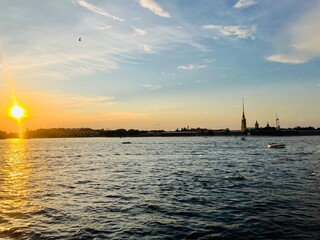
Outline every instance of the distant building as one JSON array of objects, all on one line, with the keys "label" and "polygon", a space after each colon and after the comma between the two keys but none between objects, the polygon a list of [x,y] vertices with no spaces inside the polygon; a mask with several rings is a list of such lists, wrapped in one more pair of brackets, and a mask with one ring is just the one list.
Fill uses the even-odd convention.
[{"label": "distant building", "polygon": [[241,123],[241,132],[245,132],[247,131],[247,127],[245,115],[244,110],[244,99],[242,99],[243,114],[242,116]]}]

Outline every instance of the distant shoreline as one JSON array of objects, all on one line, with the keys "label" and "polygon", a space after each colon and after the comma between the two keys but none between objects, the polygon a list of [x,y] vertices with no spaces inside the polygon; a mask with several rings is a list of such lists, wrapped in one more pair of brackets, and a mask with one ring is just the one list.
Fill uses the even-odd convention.
[{"label": "distant shoreline", "polygon": [[[201,136],[205,137],[224,136],[240,137],[251,136],[315,136],[320,135],[320,128],[316,129],[312,127],[305,128],[283,129],[277,129],[269,127],[270,128],[249,129],[243,133],[239,130],[234,130],[224,129],[214,130],[202,128],[186,129],[178,129],[174,131],[156,130],[139,130],[131,129],[127,130],[125,129],[107,130],[103,129],[97,130],[89,128],[56,128],[46,129],[28,130],[23,133],[23,138],[27,139],[32,138],[67,138],[100,137],[114,138],[129,137],[192,137]],[[6,139],[19,138],[19,133],[7,133],[3,131],[0,131],[0,139]]]}]

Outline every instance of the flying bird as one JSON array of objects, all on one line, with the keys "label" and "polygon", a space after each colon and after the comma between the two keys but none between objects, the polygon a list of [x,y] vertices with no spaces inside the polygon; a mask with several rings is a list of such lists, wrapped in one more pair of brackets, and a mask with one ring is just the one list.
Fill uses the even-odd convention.
[{"label": "flying bird", "polygon": [[81,37],[80,36],[79,41],[81,41]]}]

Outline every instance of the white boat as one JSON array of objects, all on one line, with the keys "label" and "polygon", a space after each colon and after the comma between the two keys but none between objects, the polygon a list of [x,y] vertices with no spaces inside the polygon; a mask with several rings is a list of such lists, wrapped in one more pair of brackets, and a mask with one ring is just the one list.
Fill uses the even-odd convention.
[{"label": "white boat", "polygon": [[284,148],[285,146],[285,144],[275,143],[269,143],[268,146],[270,148]]}]

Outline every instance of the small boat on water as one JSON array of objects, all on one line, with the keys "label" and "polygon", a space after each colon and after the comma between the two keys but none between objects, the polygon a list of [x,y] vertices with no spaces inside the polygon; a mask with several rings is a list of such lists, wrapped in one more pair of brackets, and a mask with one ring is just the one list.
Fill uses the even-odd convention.
[{"label": "small boat on water", "polygon": [[126,142],[122,142],[122,144],[133,144],[131,142],[127,141]]},{"label": "small boat on water", "polygon": [[285,144],[275,143],[269,143],[268,146],[270,148],[285,148]]}]

